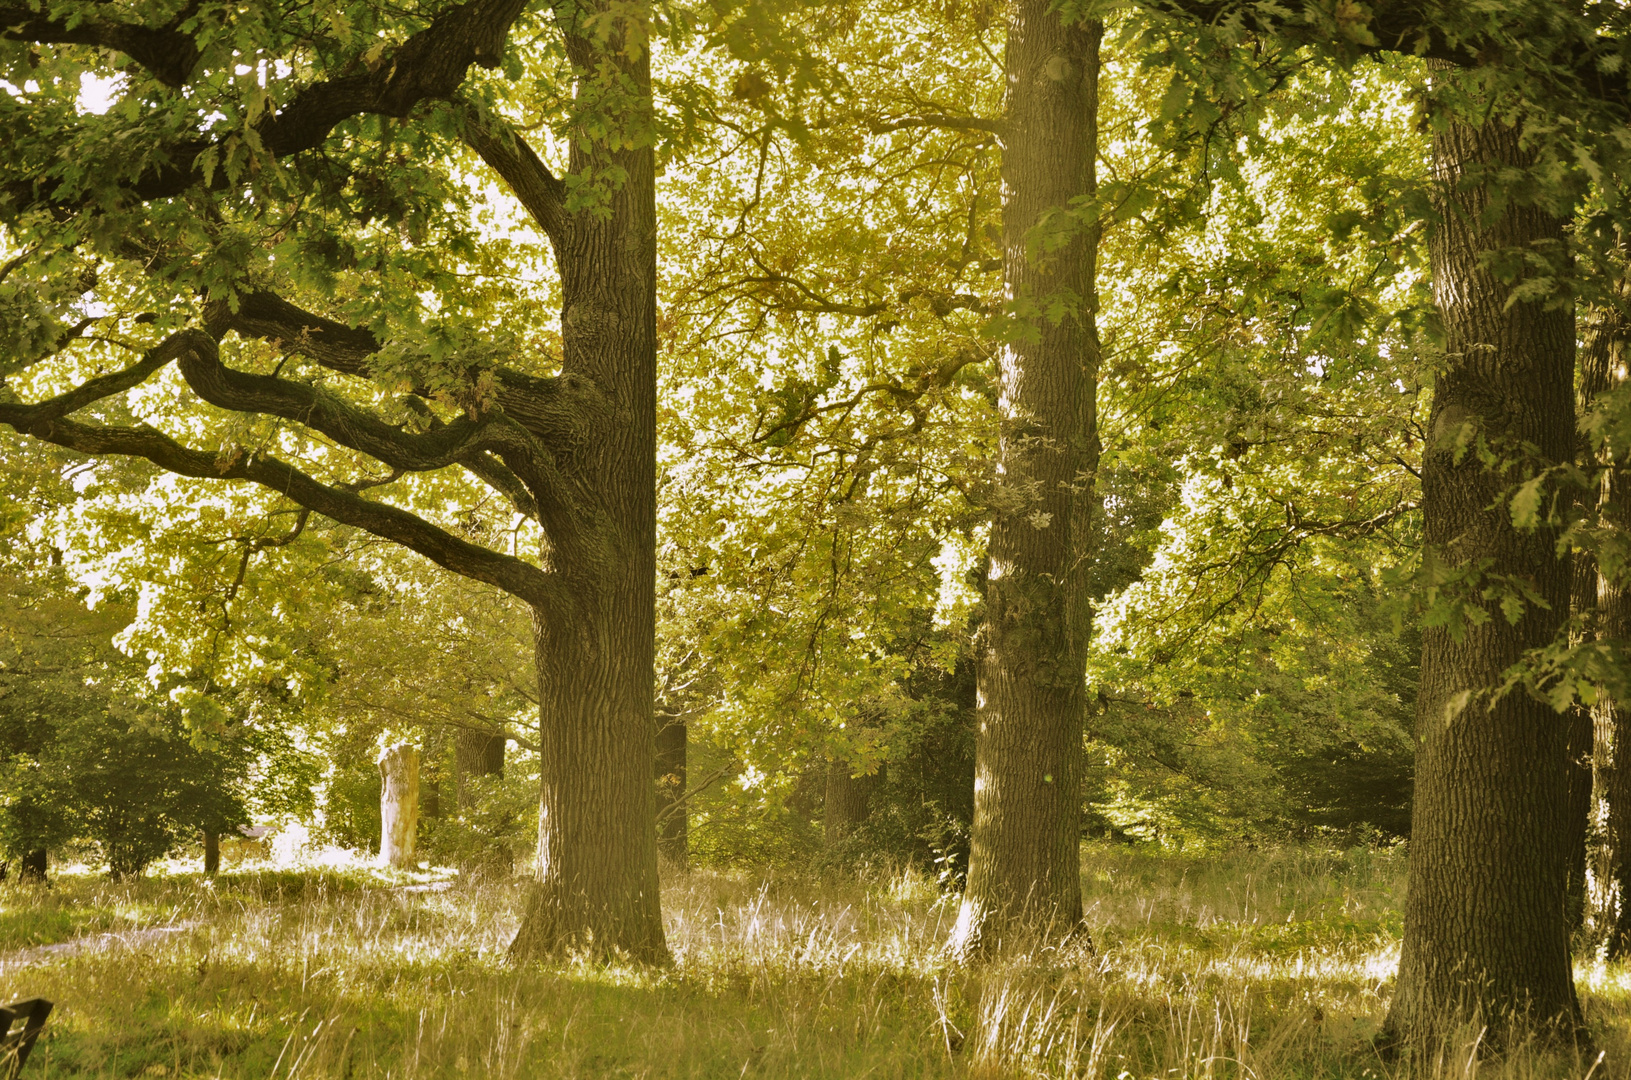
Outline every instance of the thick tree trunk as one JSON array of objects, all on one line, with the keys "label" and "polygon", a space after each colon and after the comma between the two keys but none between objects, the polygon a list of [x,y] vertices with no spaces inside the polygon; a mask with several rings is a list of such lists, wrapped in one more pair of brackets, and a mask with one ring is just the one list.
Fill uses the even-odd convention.
[{"label": "thick tree trunk", "polygon": [[1023,946],[1041,935],[1075,933],[1082,922],[1079,840],[1085,694],[1085,650],[1090,618],[1086,585],[1098,450],[1095,397],[1099,347],[1095,323],[1098,226],[1069,216],[1073,201],[1094,194],[1101,23],[1064,26],[1052,0],[1019,0],[1013,11],[1007,47],[1007,95],[1002,172],[1005,290],[1017,323],[999,361],[1001,426],[985,613],[979,647],[975,806],[967,887],[950,947],[961,955]]},{"label": "thick tree trunk", "polygon": [[204,853],[203,864],[204,872],[208,875],[217,874],[220,868],[220,836],[216,832],[205,830],[203,834],[203,845]]},{"label": "thick tree trunk", "polygon": [[688,817],[686,809],[688,730],[682,715],[660,711],[656,747],[656,795],[659,853],[675,869],[684,870],[688,864]]},{"label": "thick tree trunk", "polygon": [[408,744],[396,744],[383,751],[378,761],[382,781],[381,798],[381,818],[382,826],[380,858],[384,864],[397,868],[413,868],[416,864],[415,855],[419,805],[419,751]]},{"label": "thick tree trunk", "polygon": [[[568,213],[554,241],[562,279],[563,375],[587,379],[611,404],[616,414],[577,449],[568,465],[593,503],[584,521],[545,555],[572,598],[563,611],[535,610],[541,702],[538,882],[511,950],[519,958],[615,950],[646,962],[669,960],[661,922],[654,792],[655,732],[653,688],[655,615],[656,227],[654,158],[649,146],[649,119],[630,103],[624,118],[634,150],[607,150],[604,144],[573,140],[570,171],[608,185],[604,206]],[[631,86],[647,94],[651,78],[643,41],[621,43],[622,17],[604,16],[594,28],[565,27],[568,51],[581,80],[601,79],[608,64],[619,67],[619,96]],[[587,35],[611,33],[609,41]]]},{"label": "thick tree trunk", "polygon": [[[1386,1025],[1388,1039],[1415,1045],[1440,1036],[1457,1020],[1477,1016],[1498,1040],[1510,1026],[1535,1022],[1571,1034],[1581,1018],[1572,980],[1565,901],[1569,859],[1561,837],[1568,782],[1568,725],[1544,703],[1515,691],[1491,705],[1486,694],[1529,649],[1552,641],[1569,606],[1569,566],[1555,555],[1552,529],[1517,530],[1500,495],[1529,471],[1570,459],[1574,450],[1574,329],[1571,309],[1508,300],[1511,287],[1488,272],[1480,257],[1498,251],[1558,251],[1564,222],[1535,208],[1514,205],[1495,211],[1482,181],[1497,167],[1527,165],[1516,131],[1493,119],[1477,130],[1453,124],[1434,134],[1434,156],[1442,218],[1429,240],[1435,295],[1446,333],[1445,365],[1435,387],[1423,473],[1424,539],[1429,558],[1480,576],[1471,589],[1521,583],[1537,596],[1514,625],[1496,608],[1487,624],[1454,635],[1441,628],[1425,630],[1417,712],[1416,782],[1404,937],[1397,987]],[[1471,438],[1514,467],[1490,467]]]},{"label": "thick tree trunk", "polygon": [[828,765],[823,806],[824,842],[829,847],[834,847],[851,834],[867,819],[872,795],[884,778],[882,770],[867,775],[853,776],[849,762],[835,759]]}]

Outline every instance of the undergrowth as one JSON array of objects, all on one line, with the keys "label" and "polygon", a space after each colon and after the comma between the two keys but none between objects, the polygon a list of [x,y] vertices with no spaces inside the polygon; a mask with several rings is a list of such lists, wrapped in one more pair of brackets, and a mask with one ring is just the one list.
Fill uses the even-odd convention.
[{"label": "undergrowth", "polygon": [[[662,971],[604,962],[514,968],[504,956],[521,898],[518,882],[454,883],[440,891],[374,874],[264,872],[205,879],[184,875],[120,885],[89,876],[61,875],[54,887],[0,886],[0,993],[48,997],[59,1004],[27,1073],[30,1077],[654,1077],[1079,1077],[1112,1080],[1305,1077],[1512,1078],[1631,1076],[1631,971],[1587,964],[1578,972],[1588,1019],[1605,1057],[1545,1054],[1522,1045],[1500,1057],[1481,1056],[1476,1026],[1415,1062],[1383,1062],[1372,1049],[1397,960],[1405,862],[1395,852],[1258,851],[1202,860],[1116,846],[1084,849],[1083,880],[1094,944],[971,969],[950,966],[940,953],[956,904],[912,871],[869,881],[693,872],[666,881],[663,900],[675,965]],[[78,938],[86,948],[50,951],[39,944]]]}]

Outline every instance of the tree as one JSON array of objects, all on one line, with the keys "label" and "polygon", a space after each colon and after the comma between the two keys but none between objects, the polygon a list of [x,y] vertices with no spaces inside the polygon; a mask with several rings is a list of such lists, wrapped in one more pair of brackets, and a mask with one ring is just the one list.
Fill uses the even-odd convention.
[{"label": "tree", "polygon": [[1530,651],[1552,643],[1569,609],[1569,566],[1554,555],[1556,537],[1548,528],[1521,529],[1501,497],[1515,483],[1534,481],[1574,456],[1574,327],[1571,307],[1524,296],[1492,269],[1491,260],[1514,250],[1554,254],[1561,248],[1564,220],[1544,205],[1500,205],[1490,174],[1536,164],[1519,125],[1502,116],[1475,126],[1452,114],[1434,133],[1434,159],[1440,190],[1440,217],[1431,239],[1435,297],[1445,325],[1445,361],[1435,385],[1422,478],[1425,557],[1430,568],[1502,602],[1503,616],[1430,627],[1424,633],[1417,720],[1418,749],[1405,938],[1388,1028],[1403,1037],[1441,1028],[1470,988],[1486,1021],[1497,1026],[1535,1021],[1571,1029],[1579,1024],[1565,911],[1569,853],[1560,842],[1567,789],[1567,729],[1544,700],[1516,693],[1491,701],[1483,694]]},{"label": "tree", "polygon": [[[1559,843],[1568,784],[1566,727],[1546,706],[1573,698],[1571,680],[1544,689],[1532,674],[1566,623],[1569,573],[1554,553],[1556,520],[1538,507],[1554,496],[1573,454],[1573,300],[1564,227],[1591,174],[1615,175],[1625,156],[1614,135],[1624,124],[1624,40],[1615,12],[1522,2],[1430,11],[1409,3],[1339,6],[1307,16],[1210,0],[1158,0],[1148,6],[1202,20],[1227,35],[1255,32],[1348,60],[1360,54],[1404,49],[1438,64],[1426,114],[1434,133],[1435,200],[1428,217],[1435,300],[1443,323],[1445,356],[1434,394],[1423,477],[1425,627],[1418,707],[1412,870],[1399,982],[1387,1024],[1388,1039],[1413,1045],[1439,1037],[1461,1013],[1476,1012],[1501,1035],[1516,1025],[1541,1024],[1554,1035],[1572,1039],[1580,1020],[1568,954],[1567,855]],[[1625,214],[1617,193],[1608,212]],[[1526,684],[1534,695],[1505,693]]]},{"label": "tree", "polygon": [[6,796],[0,811],[0,854],[26,862],[37,851],[84,840],[99,848],[113,878],[139,877],[147,866],[202,830],[219,833],[247,823],[253,773],[278,769],[267,757],[269,731],[255,732],[244,715],[219,714],[214,731],[189,731],[175,705],[148,683],[146,666],[114,648],[113,639],[130,614],[110,604],[89,612],[55,572],[35,575],[36,581],[14,572],[0,575],[0,789]]},{"label": "tree", "polygon": [[[542,767],[539,882],[514,948],[521,957],[586,946],[662,960],[652,786],[655,339],[653,167],[647,8],[618,4],[560,4],[547,35],[515,0],[473,0],[399,15],[363,3],[326,12],[269,4],[242,11],[152,10],[144,23],[114,21],[96,7],[7,11],[6,77],[25,91],[5,98],[7,270],[21,280],[56,281],[66,265],[82,269],[81,290],[7,350],[9,385],[0,423],[85,454],[138,456],[183,477],[256,483],[307,511],[367,531],[523,600],[535,615]],[[461,174],[469,147],[504,181],[553,250],[559,272],[559,372],[550,372],[551,334],[526,331],[537,296],[492,287],[507,242],[480,239]],[[449,513],[436,498],[446,470],[467,472],[532,525],[536,556],[475,542],[487,504]],[[173,370],[211,410],[176,411],[119,397]],[[558,175],[505,118],[537,108],[550,118],[566,144]],[[116,104],[103,115],[76,110],[82,75],[122,80]],[[70,322],[62,314],[76,303],[98,312]],[[292,293],[339,318],[297,306]],[[141,154],[111,152],[133,138]],[[222,449],[196,448],[208,431]],[[472,66],[505,74],[467,78]]]},{"label": "tree", "polygon": [[1094,478],[1099,451],[1096,417],[1097,336],[1095,266],[1100,225],[1091,210],[1079,215],[1094,194],[1101,25],[1043,0],[1021,0],[1012,13],[1007,47],[1003,161],[1003,257],[1005,294],[1015,319],[998,364],[1000,434],[984,615],[978,643],[979,695],[975,806],[968,880],[951,948],[962,953],[1012,946],[1039,929],[1058,935],[1075,933],[1082,919],[1078,847],[1085,687]]}]

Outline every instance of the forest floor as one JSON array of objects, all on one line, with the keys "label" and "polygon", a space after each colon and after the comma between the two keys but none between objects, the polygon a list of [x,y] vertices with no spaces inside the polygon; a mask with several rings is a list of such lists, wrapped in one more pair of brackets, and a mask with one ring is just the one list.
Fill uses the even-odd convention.
[{"label": "forest floor", "polygon": [[1631,968],[1580,961],[1576,968],[1589,1023],[1605,1059],[1547,1056],[1521,1048],[1499,1059],[1480,1059],[1475,1025],[1430,1060],[1384,1063],[1372,1049],[1398,956],[1405,859],[1395,852],[1286,849],[1204,859],[1093,845],[1084,850],[1083,879],[1097,953],[1079,949],[967,970],[947,964],[938,951],[957,910],[929,881],[910,873],[868,881],[694,871],[666,881],[663,900],[675,966],[666,970],[588,963],[516,969],[504,958],[522,891],[518,883],[457,883],[447,889],[403,889],[379,874],[274,871],[158,877],[125,885],[88,875],[60,874],[52,888],[0,885],[0,995],[51,998],[57,1006],[26,1077],[478,1077],[823,1078],[956,1077],[1224,1078],[1631,1077]]}]

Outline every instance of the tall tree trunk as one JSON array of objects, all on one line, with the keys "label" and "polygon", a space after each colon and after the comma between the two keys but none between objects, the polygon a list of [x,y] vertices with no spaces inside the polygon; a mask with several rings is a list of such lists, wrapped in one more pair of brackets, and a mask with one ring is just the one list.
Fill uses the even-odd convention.
[{"label": "tall tree trunk", "polygon": [[[1500,496],[1528,471],[1571,459],[1574,448],[1574,331],[1572,309],[1508,300],[1511,287],[1488,272],[1481,258],[1502,250],[1559,252],[1564,222],[1529,205],[1492,206],[1487,183],[1495,169],[1528,165],[1517,131],[1494,118],[1476,129],[1454,123],[1439,128],[1432,144],[1441,218],[1429,239],[1434,291],[1446,334],[1445,365],[1435,387],[1422,477],[1427,557],[1480,577],[1470,588],[1520,582],[1537,596],[1514,625],[1496,608],[1487,624],[1454,635],[1441,627],[1425,630],[1417,712],[1416,778],[1405,928],[1397,988],[1385,1025],[1388,1039],[1419,1044],[1443,1034],[1457,1019],[1477,1015],[1497,1038],[1509,1026],[1533,1021],[1572,1033],[1581,1019],[1573,984],[1565,903],[1569,857],[1560,840],[1567,789],[1567,725],[1544,703],[1516,691],[1491,704],[1484,692],[1500,684],[1508,667],[1558,633],[1569,602],[1569,566],[1555,555],[1553,529],[1517,530]],[[1489,467],[1472,437],[1502,460],[1518,459],[1514,468]]]},{"label": "tall tree trunk", "polygon": [[[614,86],[593,91],[623,96],[635,87],[646,107],[624,104],[625,137],[636,149],[608,149],[621,140],[572,140],[570,172],[597,179],[605,204],[568,213],[553,242],[562,277],[562,374],[583,376],[613,405],[615,416],[577,449],[571,468],[594,494],[589,520],[544,556],[568,587],[570,602],[563,611],[535,610],[541,712],[538,882],[511,953],[531,958],[576,950],[617,949],[641,961],[669,960],[661,921],[654,792],[655,730],[653,676],[655,658],[656,250],[655,168],[650,144],[649,59],[630,7],[602,13],[593,26],[565,25],[567,49],[584,91],[609,65],[619,68]],[[593,13],[562,7],[558,19],[587,19]]]},{"label": "tall tree trunk", "polygon": [[220,869],[220,834],[206,829],[203,833],[203,847],[204,851],[203,866],[206,875],[215,875]]},{"label": "tall tree trunk", "polygon": [[683,714],[660,710],[656,749],[656,794],[659,852],[671,866],[683,870],[688,866],[688,817],[686,808],[688,731]]},{"label": "tall tree trunk", "polygon": [[[1623,959],[1631,945],[1631,806],[1631,771],[1622,767],[1623,748],[1631,738],[1631,718],[1615,698],[1603,696],[1590,709],[1594,740],[1591,759],[1593,779],[1589,909],[1590,929],[1609,959]],[[1587,405],[1625,380],[1625,343],[1631,327],[1618,307],[1600,310],[1586,334],[1580,362],[1582,402]],[[1591,572],[1591,599],[1594,610],[1588,631],[1602,641],[1624,641],[1631,636],[1631,609],[1620,579],[1602,573],[1595,560],[1576,556]],[[1630,492],[1624,470],[1606,457],[1594,463],[1604,468],[1593,506],[1597,526],[1624,531],[1631,528]]]},{"label": "tall tree trunk", "polygon": [[[1568,772],[1564,840],[1569,857],[1567,911],[1571,936],[1585,926],[1595,929],[1601,922],[1592,915],[1592,845],[1600,842],[1601,830],[1593,827],[1599,744],[1595,709],[1576,702],[1567,715],[1568,742],[1567,749]],[[1583,414],[1609,386],[1614,327],[1619,321],[1611,317],[1595,319],[1585,332],[1585,347],[1578,352],[1577,411]],[[1596,628],[1600,570],[1592,552],[1576,551],[1572,558],[1570,612],[1576,619],[1575,644],[1598,634]],[[1588,437],[1577,431],[1575,457],[1580,469],[1591,472],[1596,458]],[[1578,510],[1588,518],[1601,515],[1604,491],[1595,490],[1580,493]],[[1604,745],[1601,749],[1611,757],[1611,746]]]},{"label": "tall tree trunk", "polygon": [[967,887],[950,947],[961,956],[1023,945],[1040,934],[1074,933],[1082,922],[1079,857],[1086,648],[1090,616],[1086,584],[1098,452],[1095,394],[1099,349],[1096,327],[1097,224],[1070,216],[1074,201],[1095,193],[1100,22],[1065,25],[1053,0],[1018,0],[1009,29],[1002,180],[1005,293],[1017,322],[999,360],[1001,424],[984,619],[979,642],[975,806]]},{"label": "tall tree trunk", "polygon": [[835,759],[828,764],[823,805],[824,842],[831,848],[853,833],[867,818],[871,797],[883,778],[882,770],[868,775],[854,776],[847,761]]},{"label": "tall tree trunk", "polygon": [[[1601,930],[1607,959],[1620,960],[1631,954],[1631,766],[1631,710],[1608,696],[1592,707],[1597,744],[1594,756],[1598,760],[1595,797],[1602,853],[1598,860],[1601,876],[1597,888]],[[1604,638],[1624,641],[1631,637],[1631,600],[1622,584],[1599,577],[1598,633]],[[1619,500],[1628,497],[1626,478],[1619,471],[1610,481]],[[1621,509],[1622,527],[1631,526]]]}]

